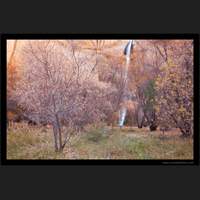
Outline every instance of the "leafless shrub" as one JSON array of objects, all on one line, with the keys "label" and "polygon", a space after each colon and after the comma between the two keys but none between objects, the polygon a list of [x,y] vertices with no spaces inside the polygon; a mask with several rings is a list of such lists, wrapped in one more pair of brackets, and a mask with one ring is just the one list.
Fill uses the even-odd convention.
[{"label": "leafless shrub", "polygon": [[[81,48],[71,41],[64,47],[59,46],[55,41],[30,41],[24,50],[24,62],[25,70],[22,78],[18,84],[15,96],[20,106],[22,106],[27,116],[32,120],[39,123],[41,119],[47,123],[51,124],[53,129],[55,145],[55,150],[60,151],[64,148],[66,144],[70,139],[71,135],[78,131],[86,124],[105,119],[105,111],[112,110],[112,106],[109,102],[109,96],[113,91],[108,83],[104,83],[99,81],[94,69],[97,64],[94,53],[89,51],[84,53],[79,49]],[[63,133],[64,131],[63,126],[71,127]]]}]

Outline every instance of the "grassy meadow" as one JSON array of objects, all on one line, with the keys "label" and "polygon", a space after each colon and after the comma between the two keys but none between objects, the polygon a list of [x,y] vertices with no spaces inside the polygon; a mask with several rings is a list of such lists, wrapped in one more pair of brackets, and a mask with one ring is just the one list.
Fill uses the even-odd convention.
[{"label": "grassy meadow", "polygon": [[121,129],[117,127],[112,128],[104,125],[92,126],[87,127],[84,132],[71,138],[69,143],[64,148],[63,152],[59,153],[54,151],[53,134],[51,129],[46,127],[29,126],[25,124],[23,125],[18,124],[9,127],[7,133],[7,159],[193,159],[193,140],[190,138],[185,139],[180,137],[180,133],[178,129],[174,129],[170,131],[163,133],[159,131],[150,132],[147,128],[138,129],[137,127],[125,127]]}]

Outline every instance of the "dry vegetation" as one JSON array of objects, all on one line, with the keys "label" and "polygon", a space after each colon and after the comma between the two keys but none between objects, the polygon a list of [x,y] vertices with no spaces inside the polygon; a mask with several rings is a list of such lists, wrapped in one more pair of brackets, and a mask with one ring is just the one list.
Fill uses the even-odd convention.
[{"label": "dry vegetation", "polygon": [[52,134],[53,134],[51,129],[42,127],[31,127],[25,124],[18,124],[8,128],[7,143],[8,147],[7,156],[8,159],[193,159],[193,143],[192,139],[181,138],[179,130],[177,129],[163,133],[158,131],[152,133],[151,134],[147,128],[139,129],[135,127],[128,127],[121,129],[117,127],[112,128],[104,125],[104,124],[88,126],[85,131],[78,136],[73,136],[70,141],[64,149],[63,152],[55,152],[53,148]]},{"label": "dry vegetation", "polygon": [[[193,40],[187,40],[90,40],[29,40],[23,41],[23,46],[20,47],[21,41],[15,40],[10,48],[10,55],[7,60],[7,75],[8,79],[7,88],[7,119],[8,127],[7,140],[8,144],[7,153],[8,159],[192,159],[193,153]],[[123,127],[121,130],[118,126]]]}]

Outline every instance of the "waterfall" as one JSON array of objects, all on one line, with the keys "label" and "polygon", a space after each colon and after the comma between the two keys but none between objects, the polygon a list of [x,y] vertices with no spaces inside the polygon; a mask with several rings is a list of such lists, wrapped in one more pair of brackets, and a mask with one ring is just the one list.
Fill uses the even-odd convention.
[{"label": "waterfall", "polygon": [[[133,40],[129,40],[129,41],[124,50],[124,53],[126,57],[126,64],[124,74],[124,87],[123,96],[124,94],[122,101],[125,102],[123,101],[127,100],[126,93],[127,95],[126,89],[127,91],[126,85],[127,87],[128,77],[128,70],[130,62],[130,58],[131,52],[133,48]],[[122,127],[123,127],[127,111],[127,108],[123,106],[119,112],[119,126]]]},{"label": "waterfall", "polygon": [[121,128],[124,124],[126,114],[127,110],[125,107],[121,107],[123,108],[119,111],[119,125]]}]

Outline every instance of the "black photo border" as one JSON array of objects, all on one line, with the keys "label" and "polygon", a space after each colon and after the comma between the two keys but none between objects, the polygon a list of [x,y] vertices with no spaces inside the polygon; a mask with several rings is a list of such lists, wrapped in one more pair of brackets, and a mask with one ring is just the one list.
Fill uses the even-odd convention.
[{"label": "black photo border", "polygon": [[[0,154],[1,158],[1,164],[4,165],[199,165],[199,100],[199,34],[187,34],[189,33],[181,34],[156,34],[153,33],[149,34],[97,34],[93,33],[87,34],[48,34],[44,33],[38,34],[25,34],[21,33],[17,34],[5,33],[1,35],[1,72],[0,76],[1,84],[1,95],[0,126],[0,134],[1,150]],[[95,160],[91,159],[85,160],[68,160],[70,159],[62,160],[30,160],[26,159],[22,160],[11,160],[7,159],[7,142],[6,115],[7,111],[6,102],[6,90],[7,86],[6,73],[6,64],[7,44],[7,40],[16,40],[14,39],[25,40],[31,39],[29,40],[56,39],[54,40],[61,39],[65,40],[74,39],[112,39],[136,39],[140,40],[157,39],[162,40],[168,39],[177,40],[175,39],[184,40],[189,39],[193,40],[194,60],[194,86],[193,84],[194,92],[194,126],[193,149],[193,160],[152,160],[126,160],[122,159],[114,160]]]}]

